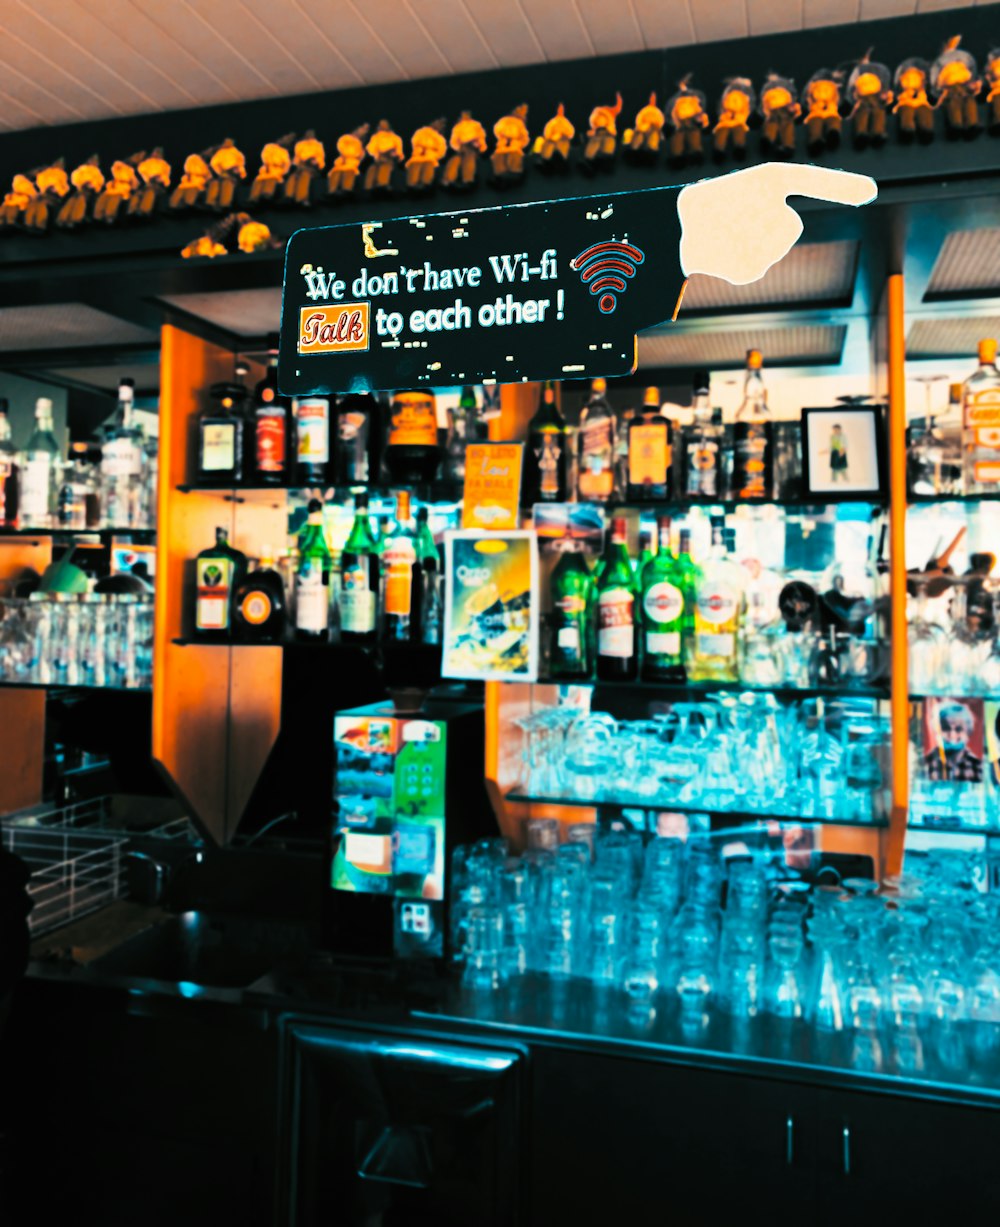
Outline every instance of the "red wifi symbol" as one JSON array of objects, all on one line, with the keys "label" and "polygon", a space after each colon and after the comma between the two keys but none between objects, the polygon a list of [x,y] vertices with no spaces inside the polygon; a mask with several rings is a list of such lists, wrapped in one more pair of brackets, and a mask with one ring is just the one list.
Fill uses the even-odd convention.
[{"label": "red wifi symbol", "polygon": [[644,262],[644,253],[634,245],[619,241],[604,241],[592,245],[580,253],[570,263],[570,267],[579,272],[583,283],[589,283],[590,294],[600,295],[598,302],[599,310],[606,315],[613,312],[617,305],[616,294],[625,292],[628,283],[626,279],[634,277],[637,266]]}]

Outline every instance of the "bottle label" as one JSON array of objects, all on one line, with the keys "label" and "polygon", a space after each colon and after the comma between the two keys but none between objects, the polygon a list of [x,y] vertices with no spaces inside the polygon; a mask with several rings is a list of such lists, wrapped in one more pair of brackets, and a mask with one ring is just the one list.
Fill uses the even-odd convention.
[{"label": "bottle label", "polygon": [[651,621],[664,624],[675,621],[682,615],[684,603],[681,591],[671,583],[664,581],[653,583],[643,596],[643,608],[646,615]]},{"label": "bottle label", "polygon": [[735,637],[732,633],[720,632],[700,632],[697,637],[697,655],[702,658],[711,657],[732,657],[735,650]]},{"label": "bottle label", "polygon": [[536,431],[531,442],[531,449],[536,459],[539,473],[539,493],[544,500],[557,500],[560,496],[560,469],[563,457],[564,441],[562,432],[556,429]]},{"label": "bottle label", "polygon": [[735,617],[737,609],[737,594],[731,587],[720,583],[708,581],[701,586],[697,598],[697,612],[703,620],[714,625],[719,625]]},{"label": "bottle label", "polygon": [[666,481],[667,471],[671,462],[671,451],[668,441],[668,429],[666,420],[654,423],[632,424],[628,436],[628,482],[632,486],[655,485],[662,486]]},{"label": "bottle label", "polygon": [[118,478],[139,477],[141,473],[142,456],[139,448],[134,441],[127,438],[117,438],[109,441],[103,446],[100,467],[102,475],[106,478]]},{"label": "bottle label", "polygon": [[205,423],[202,428],[202,445],[201,466],[202,472],[231,472],[235,467],[236,428],[234,423]]},{"label": "bottle label", "polygon": [[386,615],[410,616],[411,612],[413,568],[416,561],[416,553],[412,541],[406,537],[395,537],[388,542],[383,557],[386,570],[384,605]]},{"label": "bottle label", "polygon": [[628,589],[621,587],[605,589],[599,596],[598,609],[598,650],[600,655],[624,658],[630,658],[634,653],[634,596]]},{"label": "bottle label", "polygon": [[981,428],[1000,427],[1000,388],[991,388],[980,392],[967,395],[965,406],[965,424],[967,428]]},{"label": "bottle label", "polygon": [[370,589],[368,572],[363,566],[345,567],[342,574],[340,608],[342,630],[353,633],[366,634],[374,631],[376,620],[376,594]]},{"label": "bottle label", "polygon": [[767,423],[737,423],[735,433],[735,483],[739,498],[762,498],[767,496],[767,471],[769,458],[770,434]]},{"label": "bottle label", "polygon": [[325,632],[328,628],[329,616],[329,595],[328,586],[324,584],[321,569],[316,566],[311,566],[297,573],[296,580],[296,627],[302,630],[317,633]]},{"label": "bottle label", "polygon": [[557,634],[557,646],[564,655],[576,656],[580,653],[581,641],[579,629],[576,625],[567,625],[559,628]]},{"label": "bottle label", "polygon": [[580,468],[578,481],[580,497],[605,499],[610,497],[614,491],[613,442],[613,418],[602,418],[590,423],[585,423],[580,428],[579,440]]},{"label": "bottle label", "polygon": [[229,558],[215,556],[196,560],[196,626],[198,630],[227,630],[230,623],[230,590],[232,575],[232,562]]},{"label": "bottle label", "polygon": [[975,461],[973,465],[973,478],[976,483],[987,484],[995,484],[1000,483],[1000,461]]},{"label": "bottle label", "polygon": [[240,603],[240,612],[244,621],[250,625],[255,627],[263,625],[270,618],[273,607],[270,596],[263,590],[258,589],[247,592]]},{"label": "bottle label", "polygon": [[26,458],[22,469],[20,495],[22,517],[28,522],[41,519],[47,520],[49,513],[50,486],[52,471],[52,460],[48,454]]},{"label": "bottle label", "polygon": [[260,472],[271,473],[282,473],[286,465],[286,436],[284,415],[268,409],[258,410],[256,422],[256,467]]},{"label": "bottle label", "polygon": [[715,497],[718,490],[718,468],[719,446],[716,441],[698,440],[688,445],[687,490],[688,494],[696,496]]},{"label": "bottle label", "polygon": [[679,631],[663,632],[648,631],[645,638],[646,650],[648,655],[677,657],[680,653],[680,643],[681,637]]},{"label": "bottle label", "polygon": [[297,400],[295,410],[296,422],[297,458],[299,463],[311,465],[323,465],[329,461],[329,401],[325,398]]},{"label": "bottle label", "polygon": [[413,394],[402,397],[398,396],[393,400],[387,446],[411,445],[430,446],[437,446],[437,423],[435,403],[432,397],[422,394]]},{"label": "bottle label", "polygon": [[337,426],[338,436],[341,442],[348,443],[363,442],[367,433],[365,429],[368,418],[367,413],[346,411],[339,414]]}]

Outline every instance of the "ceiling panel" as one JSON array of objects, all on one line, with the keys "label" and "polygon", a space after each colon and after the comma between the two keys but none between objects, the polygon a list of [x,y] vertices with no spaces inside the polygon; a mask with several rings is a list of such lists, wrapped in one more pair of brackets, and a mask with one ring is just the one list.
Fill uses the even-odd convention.
[{"label": "ceiling panel", "polygon": [[47,372],[57,379],[66,379],[78,383],[87,384],[112,396],[116,393],[120,380],[126,378],[133,379],[135,386],[140,392],[159,388],[159,367],[158,363],[138,364],[126,364],[92,367],[88,366],[54,368]]},{"label": "ceiling panel", "polygon": [[834,242],[796,245],[758,281],[744,286],[736,286],[718,278],[696,275],[691,279],[684,298],[681,314],[691,310],[722,310],[751,306],[756,308],[789,304],[822,303],[848,303],[852,295],[859,243],[853,240],[842,240]]},{"label": "ceiling panel", "polygon": [[304,0],[20,0],[3,0],[3,36],[0,40],[0,128],[12,129],[337,88],[355,84],[376,84],[521,65],[767,34],[953,6],[950,0],[626,0],[614,6],[605,0]]},{"label": "ceiling panel", "polygon": [[925,293],[929,296],[937,294],[985,294],[992,292],[1000,295],[1000,227],[954,231],[945,238],[934,265]]},{"label": "ceiling panel", "polygon": [[803,325],[774,328],[723,330],[691,330],[657,331],[638,335],[638,365],[640,369],[654,367],[720,368],[743,366],[748,349],[760,348],[766,365],[826,362],[831,365],[839,362],[846,333],[846,325]]},{"label": "ceiling panel", "polygon": [[185,294],[165,297],[163,301],[179,309],[241,336],[261,336],[279,330],[282,292],[280,288],[238,290],[225,292]]},{"label": "ceiling panel", "polygon": [[86,305],[75,303],[0,308],[0,351],[53,349],[150,342],[159,344],[159,334]]},{"label": "ceiling panel", "polygon": [[1000,315],[938,319],[917,319],[911,325],[906,336],[906,357],[911,360],[950,357],[971,358],[975,356],[979,340],[985,337],[1000,337]]}]

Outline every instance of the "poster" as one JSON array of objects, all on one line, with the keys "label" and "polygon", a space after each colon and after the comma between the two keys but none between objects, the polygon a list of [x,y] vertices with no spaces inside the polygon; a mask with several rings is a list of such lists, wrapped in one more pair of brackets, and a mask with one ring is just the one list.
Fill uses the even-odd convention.
[{"label": "poster", "polygon": [[496,533],[462,530],[445,535],[445,625],[442,676],[454,678],[486,680],[531,681],[537,680],[539,647],[538,557],[535,533],[526,530]]},{"label": "poster", "polygon": [[1000,790],[1000,701],[990,701],[985,704],[985,719],[987,774],[988,781],[994,790]]},{"label": "poster", "polygon": [[921,749],[921,767],[924,778],[934,782],[958,782],[980,785],[984,779],[984,761],[986,744],[984,703],[981,699],[941,697],[924,699],[923,738]]},{"label": "poster", "polygon": [[523,443],[471,443],[466,446],[462,523],[462,528],[489,530],[515,530],[518,525]]}]

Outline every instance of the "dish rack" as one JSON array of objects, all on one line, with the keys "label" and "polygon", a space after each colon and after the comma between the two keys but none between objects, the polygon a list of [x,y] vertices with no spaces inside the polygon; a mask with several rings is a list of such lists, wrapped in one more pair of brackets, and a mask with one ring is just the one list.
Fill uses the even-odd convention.
[{"label": "dish rack", "polygon": [[[34,904],[28,922],[33,938],[104,907],[124,894],[126,848],[131,841],[131,833],[112,825],[112,797],[105,796],[62,807],[40,806],[6,817],[2,825],[2,845],[24,861],[32,874],[27,889]],[[167,822],[150,834],[169,839],[185,837],[190,828],[187,818]]]}]

